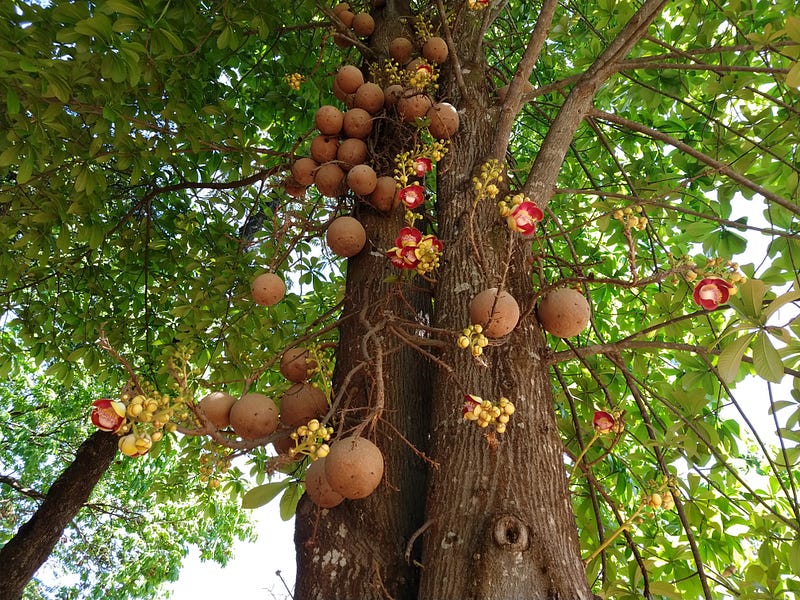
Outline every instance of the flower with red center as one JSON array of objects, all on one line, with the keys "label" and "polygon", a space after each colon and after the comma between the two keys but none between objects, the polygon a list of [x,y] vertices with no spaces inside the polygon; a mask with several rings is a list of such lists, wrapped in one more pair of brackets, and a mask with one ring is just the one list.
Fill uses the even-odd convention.
[{"label": "flower with red center", "polygon": [[424,200],[424,189],[421,185],[413,184],[400,190],[399,194],[399,198],[408,210],[412,210],[423,204]]},{"label": "flower with red center", "polygon": [[103,431],[113,432],[118,430],[123,424],[125,420],[126,408],[122,402],[115,401],[105,398],[95,400],[92,405],[91,422],[99,429]]},{"label": "flower with red center", "polygon": [[730,291],[734,286],[721,278],[705,278],[698,282],[694,290],[693,296],[695,303],[707,310],[714,310],[721,304],[726,303],[730,295]]},{"label": "flower with red center", "polygon": [[597,434],[605,434],[609,433],[614,429],[616,422],[614,418],[610,413],[603,411],[596,411],[592,423]]},{"label": "flower with red center", "polygon": [[535,225],[543,219],[543,213],[539,207],[531,201],[525,200],[513,207],[507,217],[507,223],[510,229],[520,233],[525,236],[532,235],[535,231]]},{"label": "flower with red center", "polygon": [[399,247],[411,246],[415,246],[422,240],[422,235],[420,231],[413,227],[404,227],[399,231],[399,235],[395,240],[395,245]]},{"label": "flower with red center", "polygon": [[398,236],[395,240],[395,246],[387,251],[387,256],[395,267],[403,269],[416,269],[419,274],[423,275],[435,269],[439,262],[439,256],[443,250],[443,244],[434,236],[430,234],[423,236],[419,230],[413,227],[406,227],[401,229]]},{"label": "flower with red center", "polygon": [[480,397],[469,394],[464,394],[465,401],[462,410],[462,415],[466,418],[473,421],[476,416],[476,409],[480,407],[482,403],[482,399]]},{"label": "flower with red center", "polygon": [[417,157],[413,163],[413,168],[415,172],[416,177],[421,178],[425,177],[426,173],[430,172],[432,169],[432,163],[431,159],[424,157]]}]

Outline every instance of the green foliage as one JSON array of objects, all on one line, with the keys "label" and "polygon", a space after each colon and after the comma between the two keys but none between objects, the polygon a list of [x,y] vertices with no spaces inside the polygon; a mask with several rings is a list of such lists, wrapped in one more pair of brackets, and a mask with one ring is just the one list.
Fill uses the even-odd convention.
[{"label": "green foliage", "polygon": [[[579,285],[592,301],[592,328],[567,343],[553,338],[556,406],[566,451],[574,460],[589,441],[594,410],[624,411],[625,434],[602,438],[584,454],[590,470],[571,481],[583,555],[588,556],[655,492],[668,486],[680,507],[674,510],[644,508],[639,520],[586,567],[597,592],[604,598],[701,598],[705,581],[716,597],[785,598],[800,593],[800,505],[796,491],[800,485],[800,364],[798,186],[800,23],[789,0],[740,0],[723,3],[672,2],[593,99],[601,115],[586,117],[570,145],[547,216],[534,239],[533,294],[557,285]],[[139,374],[166,389],[166,360],[180,343],[192,345],[196,396],[222,382],[234,395],[250,384],[277,396],[287,386],[275,369],[281,351],[298,339],[329,342],[344,287],[340,270],[317,239],[329,218],[345,208],[312,192],[303,200],[292,199],[281,189],[282,176],[295,155],[302,155],[315,108],[330,100],[330,76],[340,60],[315,3],[164,0],[54,1],[48,5],[15,0],[0,7],[0,234],[8,243],[0,249],[4,333],[0,338],[2,470],[32,489],[45,489],[87,431],[87,406],[98,395],[112,395],[124,378],[118,363],[94,344],[101,332]],[[278,497],[281,517],[290,518],[303,490],[298,474],[275,479],[267,450],[251,451],[251,480],[234,467],[216,493],[198,478],[197,463],[221,448],[199,438],[169,438],[145,461],[118,460],[102,484],[53,560],[72,559],[86,597],[149,597],[161,581],[174,579],[188,544],[199,544],[204,556],[225,562],[230,541],[250,532],[234,505],[256,508]],[[630,19],[634,3],[604,1],[560,3],[546,45],[530,80],[536,90],[515,124],[509,168],[514,187],[522,186],[568,90]],[[540,3],[509,2],[486,32],[486,50],[498,87],[511,78],[535,23]],[[747,278],[729,302],[710,312],[692,303],[695,277],[729,275],[740,270]],[[249,281],[262,270],[276,271],[294,284],[285,300],[266,310],[249,301]],[[3,503],[2,542],[36,503],[23,494]],[[774,384],[742,398],[734,386],[751,374]],[[627,227],[614,213],[629,208],[649,220],[643,230]],[[756,413],[776,418],[769,437],[750,420]],[[283,80],[294,72],[305,78],[297,91]],[[41,594],[76,598],[76,589]],[[145,570],[120,569],[120,563],[147,565]],[[706,260],[741,261],[736,268]]]}]

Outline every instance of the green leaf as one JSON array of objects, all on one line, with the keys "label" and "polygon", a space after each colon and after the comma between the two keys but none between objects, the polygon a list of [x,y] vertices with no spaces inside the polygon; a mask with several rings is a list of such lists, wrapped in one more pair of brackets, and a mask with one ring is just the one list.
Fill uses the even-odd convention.
[{"label": "green leaf", "polygon": [[15,115],[19,113],[20,107],[20,102],[15,90],[12,88],[8,88],[6,95],[7,110],[9,115]]},{"label": "green leaf", "polygon": [[739,292],[738,296],[741,308],[746,316],[759,323],[762,313],[762,305],[763,299],[768,289],[767,285],[761,281],[756,279],[750,279],[739,285]]},{"label": "green leaf", "polygon": [[736,339],[730,343],[721,351],[717,361],[717,369],[722,380],[727,383],[731,383],[736,379],[743,356],[751,341],[755,335],[755,332],[751,332]]},{"label": "green leaf", "polygon": [[790,291],[779,296],[774,300],[764,309],[763,316],[766,321],[778,310],[783,306],[789,303],[800,299],[800,291]]},{"label": "green leaf", "polygon": [[285,479],[277,482],[272,482],[253,488],[244,494],[242,501],[242,508],[249,509],[254,509],[262,506],[268,503],[272,500],[289,485],[290,480]]},{"label": "green leaf", "polygon": [[782,380],[784,373],[783,365],[779,354],[772,344],[768,335],[764,332],[759,332],[758,338],[753,346],[753,364],[757,374],[768,381],[778,383]]},{"label": "green leaf", "polygon": [[679,600],[683,597],[679,590],[671,583],[667,582],[651,581],[649,585],[651,593],[673,599]]},{"label": "green leaf", "polygon": [[300,483],[296,482],[287,487],[280,501],[280,515],[283,521],[288,521],[295,515],[296,511],[297,505],[304,492],[304,486]]},{"label": "green leaf", "polygon": [[796,88],[800,87],[800,62],[795,62],[790,69],[786,76],[786,85],[790,87]]}]

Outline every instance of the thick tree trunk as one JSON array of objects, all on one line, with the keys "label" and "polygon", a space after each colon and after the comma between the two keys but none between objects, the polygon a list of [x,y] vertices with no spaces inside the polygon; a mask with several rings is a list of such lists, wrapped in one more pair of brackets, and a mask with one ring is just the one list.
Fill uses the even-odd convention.
[{"label": "thick tree trunk", "polygon": [[97,431],[81,444],[73,461],[51,486],[44,501],[28,522],[22,525],[15,536],[0,549],[0,597],[4,600],[14,600],[21,597],[23,590],[40,566],[45,562],[60,538],[65,528],[87,501],[94,487],[108,468],[116,454],[118,437],[112,433]]}]

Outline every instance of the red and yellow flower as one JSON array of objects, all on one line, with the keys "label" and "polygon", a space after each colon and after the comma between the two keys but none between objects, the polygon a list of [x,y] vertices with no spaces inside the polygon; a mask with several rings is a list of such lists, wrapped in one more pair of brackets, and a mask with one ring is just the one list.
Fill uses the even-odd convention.
[{"label": "red and yellow flower", "polygon": [[412,165],[415,173],[416,177],[420,178],[424,178],[426,174],[432,170],[432,160],[429,158],[421,156],[415,158]]},{"label": "red and yellow flower", "polygon": [[693,293],[693,297],[696,304],[707,310],[715,310],[719,305],[727,302],[734,286],[730,283],[720,278],[712,277],[700,280],[696,285]]},{"label": "red and yellow flower", "polygon": [[443,244],[433,234],[424,235],[417,229],[413,227],[403,227],[395,241],[395,246],[387,251],[387,255],[394,266],[403,269],[415,269],[419,274],[423,275],[432,271],[438,266],[440,256],[443,250]]},{"label": "red and yellow flower", "polygon": [[424,203],[424,188],[418,184],[413,184],[400,190],[398,197],[403,204],[408,210],[412,210],[418,207]]},{"label": "red and yellow flower", "polygon": [[521,194],[517,194],[512,197],[504,199],[498,203],[498,208],[501,216],[506,218],[508,227],[513,231],[521,233],[524,236],[532,235],[535,231],[536,224],[542,220],[544,215],[541,209],[532,201]]},{"label": "red and yellow flower", "polygon": [[125,404],[121,402],[112,400],[105,398],[96,400],[92,405],[91,421],[97,428],[103,431],[114,432],[118,430],[125,422],[126,408]]}]

